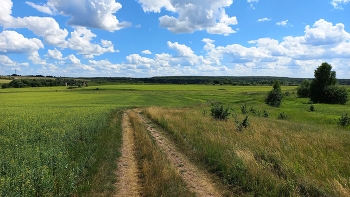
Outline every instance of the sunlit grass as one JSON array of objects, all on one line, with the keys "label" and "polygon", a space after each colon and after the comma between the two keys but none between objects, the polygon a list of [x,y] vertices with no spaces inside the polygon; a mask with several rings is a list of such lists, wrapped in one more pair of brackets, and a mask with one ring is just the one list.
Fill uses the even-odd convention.
[{"label": "sunlit grass", "polygon": [[[67,196],[80,191],[110,194],[113,190],[112,186],[113,180],[105,169],[114,169],[115,166],[103,167],[107,162],[99,162],[103,157],[111,165],[119,154],[118,149],[120,145],[120,110],[133,107],[166,106],[172,109],[150,108],[149,113],[157,120],[183,145],[185,151],[200,163],[205,163],[214,172],[218,173],[228,182],[241,186],[241,191],[257,194],[292,194],[300,195],[304,191],[325,192],[326,194],[346,196],[349,192],[349,138],[350,128],[341,128],[335,122],[342,114],[349,113],[349,105],[336,105],[314,104],[316,112],[309,112],[308,99],[296,99],[296,86],[281,87],[283,92],[288,91],[292,94],[285,98],[280,108],[276,109],[263,104],[267,92],[272,88],[268,86],[171,85],[108,85],[104,86],[91,86],[69,90],[65,87],[14,88],[0,89],[1,112],[0,127],[0,196],[26,195]],[[268,119],[249,114],[250,126],[241,133],[237,132],[232,115],[227,122],[213,121],[209,114],[212,102],[222,103],[224,107],[234,108],[240,121],[246,116],[240,115],[240,106],[247,102],[248,109],[253,107],[261,112],[265,109],[270,113]],[[286,121],[277,120],[277,115],[283,111],[288,117]],[[112,110],[116,120],[116,125],[110,126]],[[113,154],[104,149],[115,150]]]},{"label": "sunlit grass", "polygon": [[[231,119],[227,121],[216,121],[208,115],[204,116],[202,112],[203,108],[179,109],[153,108],[145,110],[150,117],[164,127],[190,157],[200,163],[205,163],[210,170],[222,177],[223,181],[235,186],[240,186],[241,190],[255,195],[272,196],[285,196],[294,195],[298,196],[309,195],[313,196],[328,195],[335,195],[346,196],[350,194],[349,182],[350,174],[350,159],[349,155],[350,147],[350,134],[349,130],[338,127],[335,122],[331,125],[317,124],[318,121],[311,121],[310,123],[293,121],[294,117],[286,121],[277,120],[277,116],[272,116],[268,118],[259,117],[249,114],[250,126],[242,132],[238,132],[236,123]],[[296,110],[292,113],[298,113],[300,117],[309,116],[310,111],[300,112]],[[245,116],[238,114],[238,119],[243,119]]]},{"label": "sunlit grass", "polygon": [[141,173],[141,178],[143,182],[143,196],[159,196],[178,197],[182,196],[185,197],[194,196],[194,193],[189,192],[188,188],[182,179],[180,175],[176,170],[170,163],[163,152],[159,148],[155,143],[154,139],[151,139],[150,135],[143,124],[134,112],[130,111],[128,113],[135,133],[135,137],[136,155],[139,161],[139,165]]}]

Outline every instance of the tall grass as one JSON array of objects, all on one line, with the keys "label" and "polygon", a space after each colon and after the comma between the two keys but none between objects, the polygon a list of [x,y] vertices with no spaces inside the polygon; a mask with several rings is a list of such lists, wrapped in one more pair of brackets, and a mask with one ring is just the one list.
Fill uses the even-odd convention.
[{"label": "tall grass", "polygon": [[115,189],[115,183],[117,180],[115,172],[117,167],[116,159],[120,156],[120,149],[122,142],[122,115],[125,111],[122,109],[111,110],[113,111],[109,115],[108,119],[108,123],[105,127],[103,131],[100,132],[98,136],[96,136],[96,148],[93,153],[95,158],[96,158],[94,163],[88,171],[86,175],[79,185],[79,189],[77,193],[78,196],[89,196],[93,197],[100,196],[113,196]]},{"label": "tall grass", "polygon": [[[233,186],[239,186],[241,192],[258,196],[348,196],[350,192],[350,154],[350,133],[346,130],[312,124],[250,116],[250,126],[242,132],[237,132],[234,120],[224,121],[214,121],[210,116],[203,116],[202,109],[193,108],[180,110],[153,107],[146,110],[147,115],[161,125],[174,138],[181,149],[198,163],[204,163],[210,171],[219,175],[223,181]],[[242,119],[244,115],[238,115]]]},{"label": "tall grass", "polygon": [[141,176],[143,181],[143,196],[152,196],[156,197],[160,196],[177,197],[185,197],[194,196],[194,194],[189,191],[179,174],[171,164],[162,151],[157,146],[155,140],[151,139],[150,135],[145,127],[135,113],[136,112],[129,111],[128,114],[133,127],[135,132],[136,150],[136,155],[138,159],[141,172]]}]

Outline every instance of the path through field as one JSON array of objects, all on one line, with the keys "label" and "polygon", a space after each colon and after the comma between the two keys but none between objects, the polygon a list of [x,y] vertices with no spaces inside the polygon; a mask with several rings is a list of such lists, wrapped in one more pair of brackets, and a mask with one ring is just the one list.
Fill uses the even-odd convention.
[{"label": "path through field", "polygon": [[140,181],[138,177],[139,171],[137,165],[137,163],[134,152],[134,141],[134,137],[133,130],[130,123],[129,118],[125,112],[123,115],[123,121],[122,125],[123,129],[123,143],[121,151],[122,156],[120,158],[118,164],[118,171],[117,173],[118,177],[118,181],[116,185],[117,189],[117,192],[115,196],[125,197],[129,196],[130,197],[134,197],[141,196],[142,188]]},{"label": "path through field", "polygon": [[[142,114],[140,110],[135,110],[139,118],[155,140],[158,146],[166,155],[170,162],[177,171],[180,172],[181,176],[186,183],[190,190],[196,194],[196,196],[205,197],[212,197],[223,196],[222,186],[218,189],[217,181],[214,181],[208,173],[198,168],[188,160],[186,156],[182,154],[170,140],[160,132],[152,126],[152,122]],[[124,112],[123,119],[123,143],[121,151],[122,155],[118,163],[118,182],[116,183],[117,191],[116,196],[135,196],[142,196],[142,186],[141,181],[138,176],[139,172],[137,165],[137,161],[135,157],[134,146],[135,141],[133,132],[135,132],[132,127],[128,115]]]}]

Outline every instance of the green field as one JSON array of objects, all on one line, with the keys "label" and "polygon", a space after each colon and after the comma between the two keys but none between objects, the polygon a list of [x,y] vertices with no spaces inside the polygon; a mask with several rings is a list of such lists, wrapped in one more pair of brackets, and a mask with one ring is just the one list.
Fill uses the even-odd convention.
[{"label": "green field", "polygon": [[[113,163],[119,155],[118,150],[121,143],[121,133],[120,118],[123,110],[127,108],[145,108],[149,116],[160,124],[183,148],[184,153],[193,156],[194,160],[220,176],[224,182],[229,184],[239,192],[249,195],[260,195],[301,196],[305,195],[346,196],[350,194],[350,129],[338,126],[336,120],[342,115],[350,112],[350,104],[340,105],[314,104],[316,112],[309,112],[310,105],[307,99],[296,98],[296,86],[282,86],[282,92],[289,92],[291,96],[285,96],[281,108],[268,107],[264,102],[267,91],[271,90],[271,86],[179,85],[107,85],[73,89],[65,87],[28,88],[16,89],[0,89],[1,112],[0,127],[0,196],[65,196],[84,193],[96,188],[98,183],[100,189],[113,191],[113,187],[105,182],[114,182],[113,177],[95,181],[97,176],[104,177],[101,166],[108,162]],[[241,132],[236,131],[233,114],[226,123],[215,121],[210,117],[211,103],[220,103],[225,107],[229,107],[239,120],[249,115],[250,126]],[[241,114],[240,108],[244,103],[257,113]],[[288,120],[277,120],[277,116],[282,112],[288,116]],[[262,110],[268,110],[269,118],[261,117]],[[111,165],[109,169],[114,170],[115,166]],[[204,150],[201,152],[192,150]]]}]

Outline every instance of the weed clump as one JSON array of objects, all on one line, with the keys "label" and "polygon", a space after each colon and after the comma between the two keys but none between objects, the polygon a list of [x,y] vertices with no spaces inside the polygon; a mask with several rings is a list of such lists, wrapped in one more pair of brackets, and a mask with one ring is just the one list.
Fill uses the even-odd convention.
[{"label": "weed clump", "polygon": [[242,114],[244,114],[248,113],[248,109],[246,103],[245,104],[241,106],[241,110]]},{"label": "weed clump", "polygon": [[216,104],[214,104],[211,109],[211,114],[213,118],[214,116],[214,119],[221,120],[227,120],[230,114],[229,112],[229,108],[224,109],[224,107],[222,105],[220,106]]},{"label": "weed clump", "polygon": [[309,110],[311,112],[312,112],[316,111],[315,106],[312,104],[311,103]]},{"label": "weed clump", "polygon": [[288,119],[287,115],[283,112],[281,112],[278,116],[277,118],[280,120],[287,120]]},{"label": "weed clump", "polygon": [[349,118],[348,113],[345,113],[347,114],[341,116],[338,120],[338,122],[337,120],[338,125],[345,127],[346,127],[350,125],[350,116]]},{"label": "weed clump", "polygon": [[263,117],[268,118],[269,116],[268,112],[269,111],[265,110],[263,112]]}]

